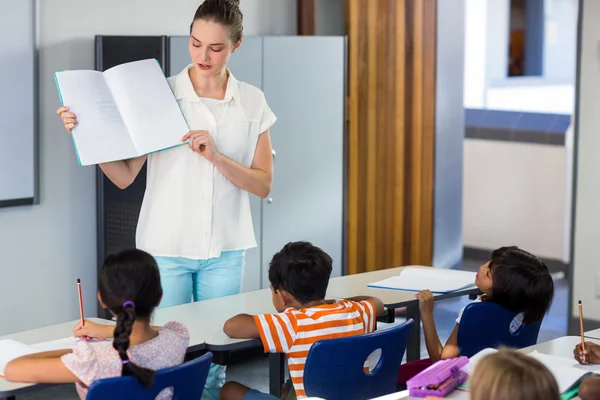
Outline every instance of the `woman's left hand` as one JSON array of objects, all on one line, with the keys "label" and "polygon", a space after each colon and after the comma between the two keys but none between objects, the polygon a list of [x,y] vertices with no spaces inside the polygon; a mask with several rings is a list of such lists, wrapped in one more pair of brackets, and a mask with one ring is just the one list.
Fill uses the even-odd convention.
[{"label": "woman's left hand", "polygon": [[212,163],[215,159],[218,153],[209,132],[205,130],[198,130],[196,131],[191,131],[184,135],[182,139],[182,143],[189,139],[189,145],[192,151],[196,152],[204,157]]}]

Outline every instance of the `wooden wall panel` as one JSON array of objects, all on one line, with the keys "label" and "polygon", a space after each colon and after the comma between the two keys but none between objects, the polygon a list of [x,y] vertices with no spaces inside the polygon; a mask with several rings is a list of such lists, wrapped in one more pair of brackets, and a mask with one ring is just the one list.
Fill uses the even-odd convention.
[{"label": "wooden wall panel", "polygon": [[349,49],[348,72],[349,105],[348,109],[347,184],[347,273],[355,273],[411,264],[431,265],[432,260],[435,109],[435,52],[436,0],[346,0],[346,27]]}]

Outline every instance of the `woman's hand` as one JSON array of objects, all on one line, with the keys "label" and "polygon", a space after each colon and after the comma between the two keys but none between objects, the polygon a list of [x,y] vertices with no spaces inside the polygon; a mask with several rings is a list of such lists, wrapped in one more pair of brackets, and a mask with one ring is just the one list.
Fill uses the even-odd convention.
[{"label": "woman's hand", "polygon": [[424,290],[416,294],[419,301],[419,308],[421,314],[432,314],[434,306],[434,296],[430,290]]},{"label": "woman's hand", "polygon": [[69,107],[65,106],[64,106],[57,109],[56,114],[60,116],[63,122],[64,126],[68,133],[71,133],[71,131],[75,126],[77,123],[77,118],[75,114],[71,112],[69,112]]},{"label": "woman's hand", "polygon": [[205,130],[200,130],[196,131],[191,131],[184,135],[182,139],[182,143],[189,139],[189,145],[192,151],[196,152],[204,157],[212,163],[214,162],[216,157],[219,155],[209,132]]}]

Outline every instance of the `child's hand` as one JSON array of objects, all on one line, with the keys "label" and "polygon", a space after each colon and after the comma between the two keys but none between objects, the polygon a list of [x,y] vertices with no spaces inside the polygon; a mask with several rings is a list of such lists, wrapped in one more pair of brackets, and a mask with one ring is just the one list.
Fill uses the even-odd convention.
[{"label": "child's hand", "polygon": [[573,352],[574,354],[574,358],[581,364],[600,364],[600,346],[596,344],[589,342],[585,342],[585,352],[582,348],[581,344],[577,344],[577,345]]},{"label": "child's hand", "polygon": [[85,326],[82,327],[82,323],[80,322],[73,328],[73,332],[74,336],[87,340],[94,339],[103,340],[107,337],[106,332],[108,326],[99,324],[86,320],[85,321]]},{"label": "child's hand", "polygon": [[424,290],[416,294],[416,296],[419,300],[419,309],[421,314],[429,313],[429,314],[433,313],[434,303],[434,296],[430,290]]}]

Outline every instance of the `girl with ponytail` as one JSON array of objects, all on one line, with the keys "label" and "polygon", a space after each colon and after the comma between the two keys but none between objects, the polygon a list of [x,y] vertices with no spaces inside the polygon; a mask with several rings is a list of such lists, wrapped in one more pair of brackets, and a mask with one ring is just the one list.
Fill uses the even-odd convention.
[{"label": "girl with ponytail", "polygon": [[[160,276],[156,262],[152,256],[140,250],[127,250],[108,257],[101,268],[98,280],[99,288],[98,299],[103,306],[109,309],[116,319],[116,326],[108,325],[100,325],[87,320],[82,327],[80,322],[74,329],[75,336],[84,339],[94,338],[99,339],[113,338],[112,342],[108,341],[92,342],[88,340],[80,340],[74,349],[70,349],[36,354],[15,359],[6,366],[5,375],[7,379],[20,382],[51,383],[75,383],[77,391],[81,399],[85,399],[89,386],[96,380],[128,375],[133,376],[145,387],[152,387],[155,371],[177,365],[182,363],[189,343],[189,334],[187,328],[176,322],[170,322],[161,327],[151,326],[150,321],[153,312],[162,299],[162,292]],[[172,389],[165,389],[156,399],[171,399]]]}]

